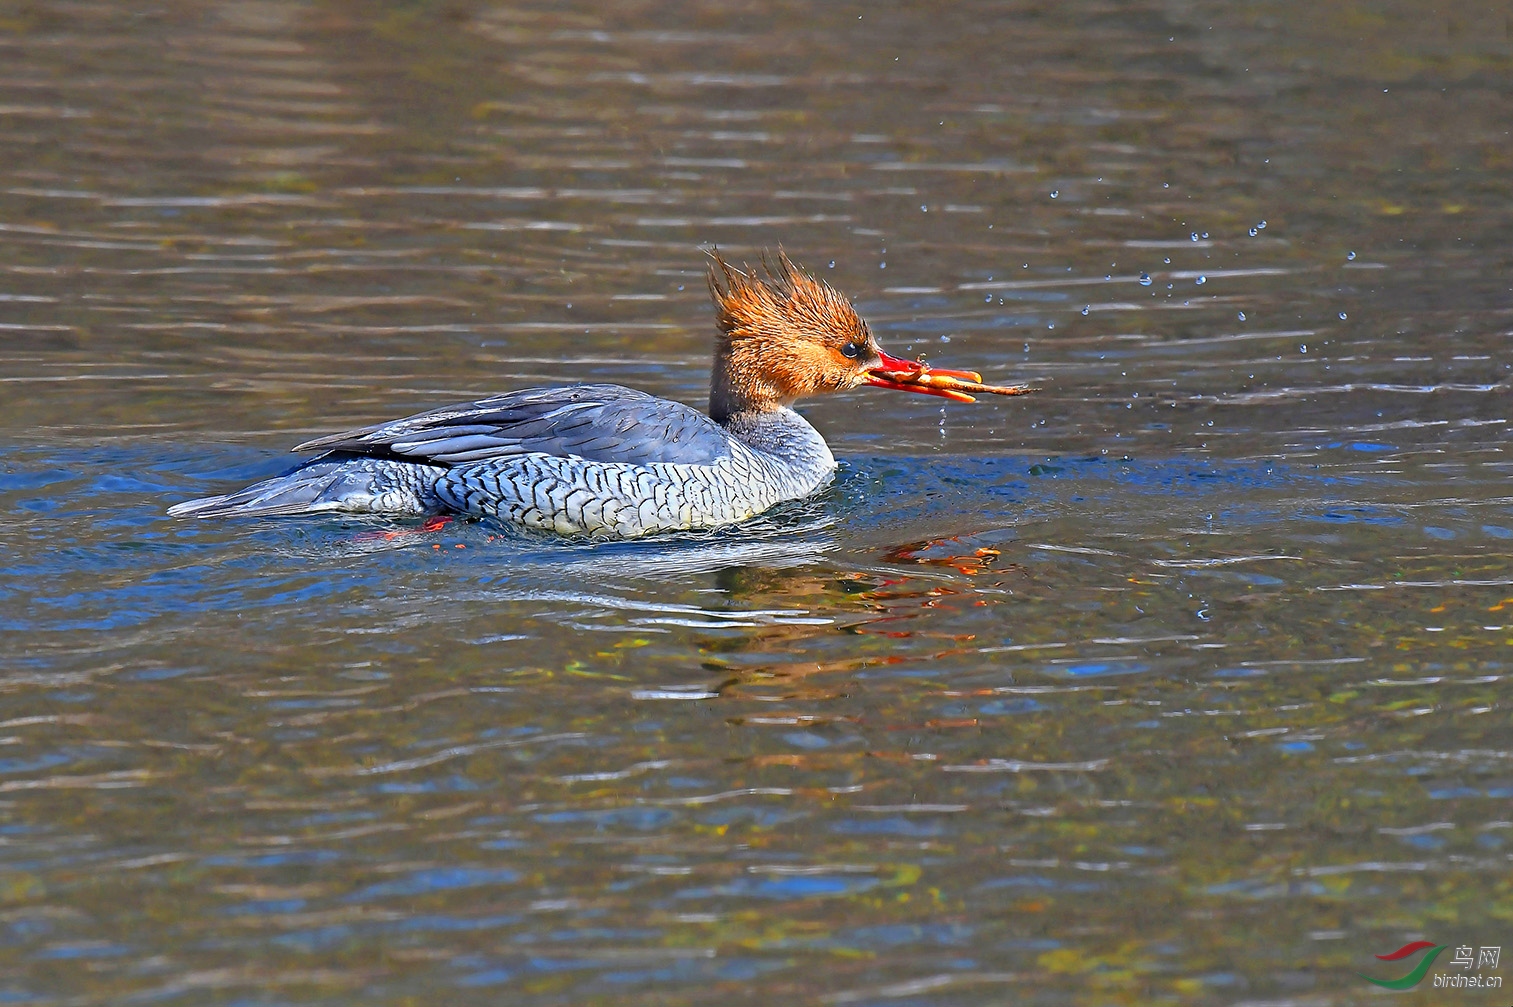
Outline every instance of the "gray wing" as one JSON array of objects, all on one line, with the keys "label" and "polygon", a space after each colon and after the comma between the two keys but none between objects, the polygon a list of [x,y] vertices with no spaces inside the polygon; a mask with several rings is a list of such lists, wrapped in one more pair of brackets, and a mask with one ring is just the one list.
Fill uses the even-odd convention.
[{"label": "gray wing", "polygon": [[599,384],[521,389],[299,444],[294,451],[330,450],[449,466],[531,453],[579,457],[596,462],[713,464],[731,453],[728,434],[710,418],[688,406],[617,385]]}]

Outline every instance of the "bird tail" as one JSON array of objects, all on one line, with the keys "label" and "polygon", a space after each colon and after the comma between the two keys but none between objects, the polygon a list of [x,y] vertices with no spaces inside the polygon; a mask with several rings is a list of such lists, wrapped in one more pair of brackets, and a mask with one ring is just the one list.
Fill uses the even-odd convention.
[{"label": "bird tail", "polygon": [[326,455],[275,477],[254,484],[236,492],[187,501],[168,508],[168,516],[205,518],[271,516],[338,511],[353,513],[424,514],[437,511],[439,504],[430,488],[444,469],[420,464],[354,456]]}]

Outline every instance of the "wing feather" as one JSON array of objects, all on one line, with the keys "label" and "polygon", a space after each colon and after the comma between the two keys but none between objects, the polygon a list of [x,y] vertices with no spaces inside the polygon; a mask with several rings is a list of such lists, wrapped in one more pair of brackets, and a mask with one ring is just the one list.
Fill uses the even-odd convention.
[{"label": "wing feather", "polygon": [[529,388],[424,412],[405,418],[308,441],[296,447],[296,451],[340,451],[448,466],[531,453],[580,458],[599,462],[712,464],[730,455],[730,441],[723,428],[691,407],[617,385],[598,384],[548,388]]}]

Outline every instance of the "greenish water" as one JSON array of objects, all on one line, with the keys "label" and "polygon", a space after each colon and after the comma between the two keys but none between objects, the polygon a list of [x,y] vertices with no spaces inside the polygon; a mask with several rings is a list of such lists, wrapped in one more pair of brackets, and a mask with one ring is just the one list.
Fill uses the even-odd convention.
[{"label": "greenish water", "polygon": [[[1478,948],[1512,944],[1513,741],[1508,680],[1513,633],[1513,498],[1508,491],[1510,256],[1509,32],[1500,12],[1397,4],[820,6],[267,3],[153,6],[41,2],[0,8],[0,895],[0,1004],[173,1004],[1366,1004],[1419,959],[1376,960],[1412,940]],[[168,521],[167,505],[279,472],[303,438],[528,383],[615,381],[694,403],[705,395],[710,331],[701,246],[741,259],[778,246],[853,297],[886,349],[1041,387],[1034,398],[965,406],[864,391],[807,406],[843,464],[823,495],[717,534],[590,547],[488,527],[323,519],[228,523]],[[1503,1005],[1507,991],[1434,989],[1426,978],[1412,1002]],[[1446,950],[1432,972],[1500,977],[1503,969],[1454,967]]]}]

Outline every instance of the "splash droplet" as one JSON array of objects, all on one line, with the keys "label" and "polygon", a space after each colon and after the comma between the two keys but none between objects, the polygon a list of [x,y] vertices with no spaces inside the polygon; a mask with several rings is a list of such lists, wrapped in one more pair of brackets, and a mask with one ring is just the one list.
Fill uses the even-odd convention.
[{"label": "splash droplet", "polygon": [[830,260],[828,264],[828,268],[834,269],[836,264],[835,260]]},{"label": "splash droplet", "polygon": [[1201,275],[1196,278],[1196,284],[1201,285],[1206,284],[1206,276]]},{"label": "splash droplet", "polygon": [[1054,199],[1059,198],[1059,190],[1052,190],[1049,194],[1050,198]]},{"label": "splash droplet", "polygon": [[1084,316],[1088,316],[1090,313],[1090,305],[1081,309],[1081,314]]},{"label": "splash droplet", "polygon": [[1353,261],[1356,257],[1356,253],[1353,251],[1348,251],[1346,257],[1348,261]]},{"label": "splash droplet", "polygon": [[1338,316],[1340,320],[1347,320],[1347,312],[1340,312]]},{"label": "splash droplet", "polygon": [[1143,286],[1150,286],[1153,282],[1148,273],[1142,272],[1139,277],[1138,283]]},{"label": "splash droplet", "polygon": [[1200,240],[1198,232],[1191,232],[1190,237],[1191,241],[1196,242]]},{"label": "splash droplet", "polygon": [[1246,315],[1242,310],[1237,316],[1239,321],[1246,321]]}]

